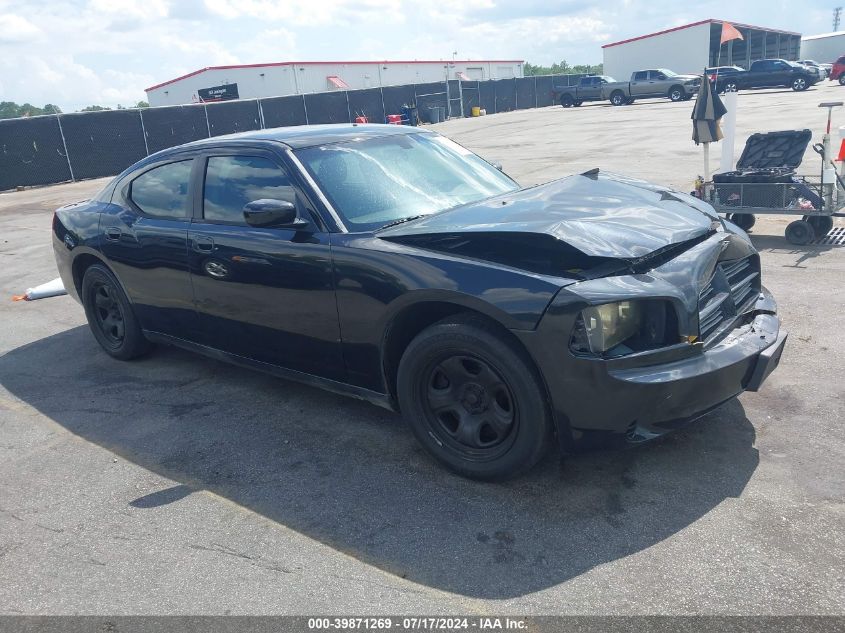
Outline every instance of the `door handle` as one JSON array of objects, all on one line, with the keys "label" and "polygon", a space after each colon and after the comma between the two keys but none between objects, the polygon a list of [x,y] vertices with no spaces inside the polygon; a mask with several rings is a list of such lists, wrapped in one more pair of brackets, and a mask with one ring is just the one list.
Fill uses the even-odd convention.
[{"label": "door handle", "polygon": [[207,236],[198,235],[194,235],[192,240],[193,244],[193,248],[196,252],[205,253],[211,253],[214,249],[214,243],[213,239]]},{"label": "door handle", "polygon": [[105,230],[105,236],[107,240],[112,241],[119,241],[121,237],[122,233],[120,229],[115,227],[110,227]]}]

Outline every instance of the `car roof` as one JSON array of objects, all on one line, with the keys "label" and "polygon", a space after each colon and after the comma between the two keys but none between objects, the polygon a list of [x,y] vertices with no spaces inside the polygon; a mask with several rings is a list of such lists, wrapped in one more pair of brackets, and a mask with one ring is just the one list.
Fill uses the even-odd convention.
[{"label": "car roof", "polygon": [[180,149],[209,145],[234,144],[246,141],[275,141],[294,149],[369,138],[429,132],[412,126],[400,125],[346,123],[338,124],[305,125],[264,129],[212,137],[195,141],[179,146]]}]

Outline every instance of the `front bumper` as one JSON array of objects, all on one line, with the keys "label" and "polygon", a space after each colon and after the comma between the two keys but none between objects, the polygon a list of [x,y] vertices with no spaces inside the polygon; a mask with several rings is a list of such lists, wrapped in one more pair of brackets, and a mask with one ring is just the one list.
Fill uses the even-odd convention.
[{"label": "front bumper", "polygon": [[730,326],[705,344],[681,342],[664,348],[608,359],[573,355],[568,346],[577,315],[585,306],[627,299],[663,298],[676,304],[679,316],[678,331],[681,337],[699,334],[698,307],[700,292],[711,277],[718,261],[754,256],[753,248],[743,236],[720,233],[647,274],[601,278],[577,283],[560,290],[535,331],[518,333],[544,378],[562,446],[567,452],[610,441],[637,442],[656,437],[699,417],[746,390],[757,391],[779,363],[788,333],[781,331],[776,302],[764,287],[755,301]]}]

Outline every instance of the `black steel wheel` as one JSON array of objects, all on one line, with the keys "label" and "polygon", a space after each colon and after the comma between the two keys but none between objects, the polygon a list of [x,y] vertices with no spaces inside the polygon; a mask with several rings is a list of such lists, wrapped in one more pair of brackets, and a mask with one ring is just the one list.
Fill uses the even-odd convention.
[{"label": "black steel wheel", "polygon": [[791,86],[794,91],[802,91],[808,88],[808,83],[806,79],[802,77],[797,77],[792,82]]},{"label": "black steel wheel", "polygon": [[561,96],[560,103],[563,108],[569,108],[573,106],[575,102],[571,95],[566,94]]},{"label": "black steel wheel", "polygon": [[129,302],[119,283],[112,273],[104,265],[96,264],[86,269],[82,282],[81,295],[88,322],[94,336],[103,349],[114,358],[125,360],[135,358],[147,352],[150,346],[149,342],[145,339]]},{"label": "black steel wheel", "polygon": [[683,88],[679,86],[674,86],[668,91],[668,96],[672,102],[677,102],[683,100],[685,93]]},{"label": "black steel wheel", "polygon": [[508,333],[478,317],[466,316],[442,321],[426,329],[411,342],[401,359],[397,381],[397,389],[401,410],[417,438],[427,451],[452,470],[467,477],[486,480],[499,480],[512,477],[527,470],[540,459],[548,443],[551,426],[545,395],[535,368],[525,352],[508,339]]},{"label": "black steel wheel", "polygon": [[785,230],[785,238],[791,243],[797,245],[805,245],[812,241],[815,237],[815,233],[811,224],[804,220],[797,220],[790,223]]},{"label": "black steel wheel", "polygon": [[734,213],[729,216],[729,220],[745,231],[749,231],[753,227],[756,222],[756,218],[754,214],[740,213]]},{"label": "black steel wheel", "polygon": [[627,100],[625,94],[621,90],[617,90],[612,93],[610,97],[610,102],[615,106],[620,106],[625,104]]},{"label": "black steel wheel", "polygon": [[816,237],[823,237],[827,235],[833,227],[833,216],[827,216],[817,215],[815,216],[804,216],[803,220],[809,223],[813,229]]}]

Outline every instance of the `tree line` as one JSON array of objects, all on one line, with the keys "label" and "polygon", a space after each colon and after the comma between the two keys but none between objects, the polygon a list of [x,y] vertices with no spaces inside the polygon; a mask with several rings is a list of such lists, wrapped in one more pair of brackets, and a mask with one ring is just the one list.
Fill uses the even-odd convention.
[{"label": "tree line", "polygon": [[591,65],[577,65],[571,66],[564,60],[558,63],[554,63],[550,66],[535,65],[528,62],[524,63],[523,70],[525,76],[560,74],[578,74],[599,75],[603,73],[603,64]]},{"label": "tree line", "polygon": [[[38,107],[29,103],[19,104],[9,101],[0,101],[0,119],[5,119],[55,114],[61,114],[62,110],[57,105],[51,104],[46,104],[42,107]],[[85,107],[78,111],[83,112],[109,110],[113,108],[97,105],[93,105]],[[149,107],[149,103],[145,101],[139,101],[130,108],[144,108]],[[127,109],[119,103],[115,109]]]}]

